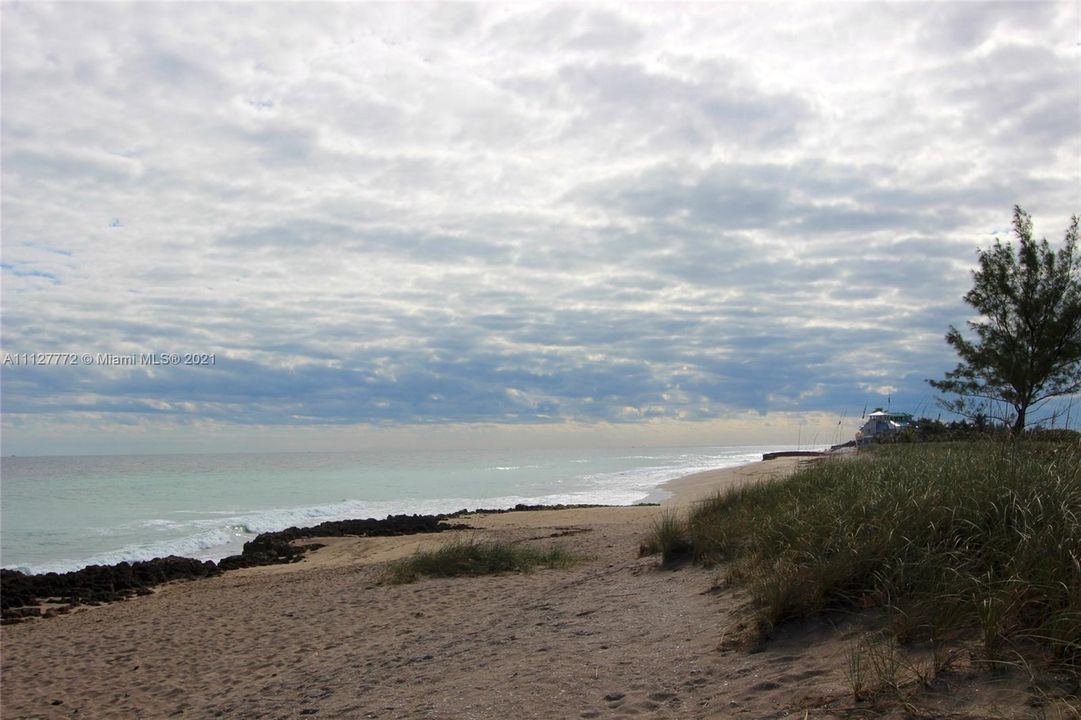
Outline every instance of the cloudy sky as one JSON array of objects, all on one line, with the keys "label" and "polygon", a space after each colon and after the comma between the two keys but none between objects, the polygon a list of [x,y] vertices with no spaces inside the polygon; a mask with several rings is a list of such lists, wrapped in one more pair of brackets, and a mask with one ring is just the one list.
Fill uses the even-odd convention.
[{"label": "cloudy sky", "polygon": [[937,414],[926,378],[940,376],[956,362],[942,335],[970,317],[962,301],[978,249],[1008,235],[1014,203],[1033,213],[1037,234],[1059,243],[1072,213],[1081,212],[1081,12],[1079,3],[564,5],[4,2],[2,9],[2,348],[4,353],[213,353],[212,367],[6,366],[2,375],[3,453],[349,447],[378,442],[790,442],[848,437],[865,406]]}]

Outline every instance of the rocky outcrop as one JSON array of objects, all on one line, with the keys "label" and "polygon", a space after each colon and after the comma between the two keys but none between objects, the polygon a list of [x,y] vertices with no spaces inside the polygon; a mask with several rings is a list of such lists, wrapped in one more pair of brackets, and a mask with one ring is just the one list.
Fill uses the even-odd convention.
[{"label": "rocky outcrop", "polygon": [[827,452],[817,451],[781,451],[777,452],[768,452],[763,454],[763,461],[786,457],[808,457],[812,458],[829,456]]},{"label": "rocky outcrop", "polygon": [[[607,505],[593,504],[553,504],[549,505],[525,504],[520,503],[510,508],[496,509],[479,508],[475,510],[463,509],[447,515],[448,519],[473,514],[499,514],[515,512],[552,511],[561,510],[612,507]],[[660,503],[637,503],[641,506],[656,506]]]},{"label": "rocky outcrop", "polygon": [[212,562],[174,556],[130,563],[124,562],[109,566],[92,565],[75,572],[28,575],[13,570],[0,570],[0,612],[5,623],[43,614],[40,604],[49,604],[69,608],[76,605],[87,604],[94,605],[148,593],[153,586],[174,580],[200,578],[220,574],[221,570]]},{"label": "rocky outcrop", "polygon": [[[301,560],[306,551],[320,547],[319,543],[297,544],[296,540],[317,537],[364,536],[389,536],[439,532],[468,526],[444,522],[447,516],[419,515],[395,515],[382,520],[370,519],[325,522],[310,528],[291,527],[281,531],[261,534],[245,544],[241,554],[228,557],[217,563],[173,556],[131,563],[123,562],[109,566],[92,565],[74,572],[29,575],[13,570],[0,570],[0,615],[3,623],[18,622],[29,617],[40,617],[65,611],[77,605],[92,605],[126,599],[136,595],[149,594],[154,586],[176,580],[190,580],[218,575],[225,571],[240,568],[294,562]],[[42,605],[55,606],[46,609]]]}]

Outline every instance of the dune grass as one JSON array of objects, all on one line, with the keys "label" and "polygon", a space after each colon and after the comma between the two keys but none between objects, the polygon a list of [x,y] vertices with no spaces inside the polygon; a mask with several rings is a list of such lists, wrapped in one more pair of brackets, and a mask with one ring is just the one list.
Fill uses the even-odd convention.
[{"label": "dune grass", "polygon": [[739,488],[701,503],[682,521],[682,537],[673,538],[672,522],[652,539],[659,549],[687,544],[696,559],[707,564],[728,561],[729,578],[749,584],[762,633],[768,634],[775,625],[832,608],[886,608],[896,637],[901,642],[920,639],[939,640],[960,630],[978,633],[991,663],[1020,645],[1041,647],[1058,660],[1076,667],[1081,661],[1081,447],[1076,443],[1001,443],[981,442],[881,447],[864,457],[820,463],[783,480]]},{"label": "dune grass", "polygon": [[568,567],[580,558],[560,546],[538,547],[524,544],[503,542],[456,539],[432,551],[419,551],[404,559],[391,563],[384,577],[385,581],[394,584],[412,583],[424,577],[445,577],[489,575],[510,572],[528,572],[538,566],[553,568]]},{"label": "dune grass", "polygon": [[650,555],[661,553],[664,565],[674,565],[691,556],[693,549],[688,536],[686,522],[677,512],[669,510],[658,516],[652,523],[649,535],[640,547],[640,555]]}]

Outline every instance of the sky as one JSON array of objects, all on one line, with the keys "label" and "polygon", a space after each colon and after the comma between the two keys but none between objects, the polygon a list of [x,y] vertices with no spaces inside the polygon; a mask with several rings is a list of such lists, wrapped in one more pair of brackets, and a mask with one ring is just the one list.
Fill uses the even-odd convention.
[{"label": "sky", "polygon": [[[1071,216],[1081,210],[1081,3],[360,4],[3,2],[2,12],[2,316],[0,396],[3,454],[344,449],[368,446],[518,446],[640,444],[828,443],[850,438],[863,412],[880,405],[931,417],[940,413],[926,378],[939,378],[957,362],[943,335],[973,317],[962,301],[980,248],[1009,237],[1014,204],[1032,213],[1037,236],[1060,243]],[[142,353],[191,355],[203,365],[146,364]],[[63,353],[65,365],[33,363],[22,354]],[[136,365],[105,366],[103,356],[135,353]]]}]

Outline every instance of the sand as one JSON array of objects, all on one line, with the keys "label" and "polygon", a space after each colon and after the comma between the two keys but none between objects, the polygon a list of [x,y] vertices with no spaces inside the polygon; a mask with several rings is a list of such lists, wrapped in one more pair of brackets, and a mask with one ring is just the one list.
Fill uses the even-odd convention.
[{"label": "sand", "polygon": [[[563,545],[590,558],[573,567],[491,577],[427,580],[399,587],[378,582],[386,561],[447,541],[447,535],[394,538],[336,538],[298,564],[235,571],[216,578],[167,585],[150,596],[2,628],[2,718],[16,718],[610,718],[840,717],[851,691],[845,675],[849,647],[868,622],[863,618],[822,620],[786,628],[755,653],[740,645],[737,625],[748,614],[746,591],[720,582],[724,570],[685,566],[677,570],[660,569],[656,557],[639,557],[638,548],[653,518],[667,509],[683,507],[720,488],[792,472],[798,461],[787,458],[700,474],[668,484],[673,496],[661,507],[600,508],[467,516],[468,535]],[[949,702],[965,703],[963,693]]]}]

